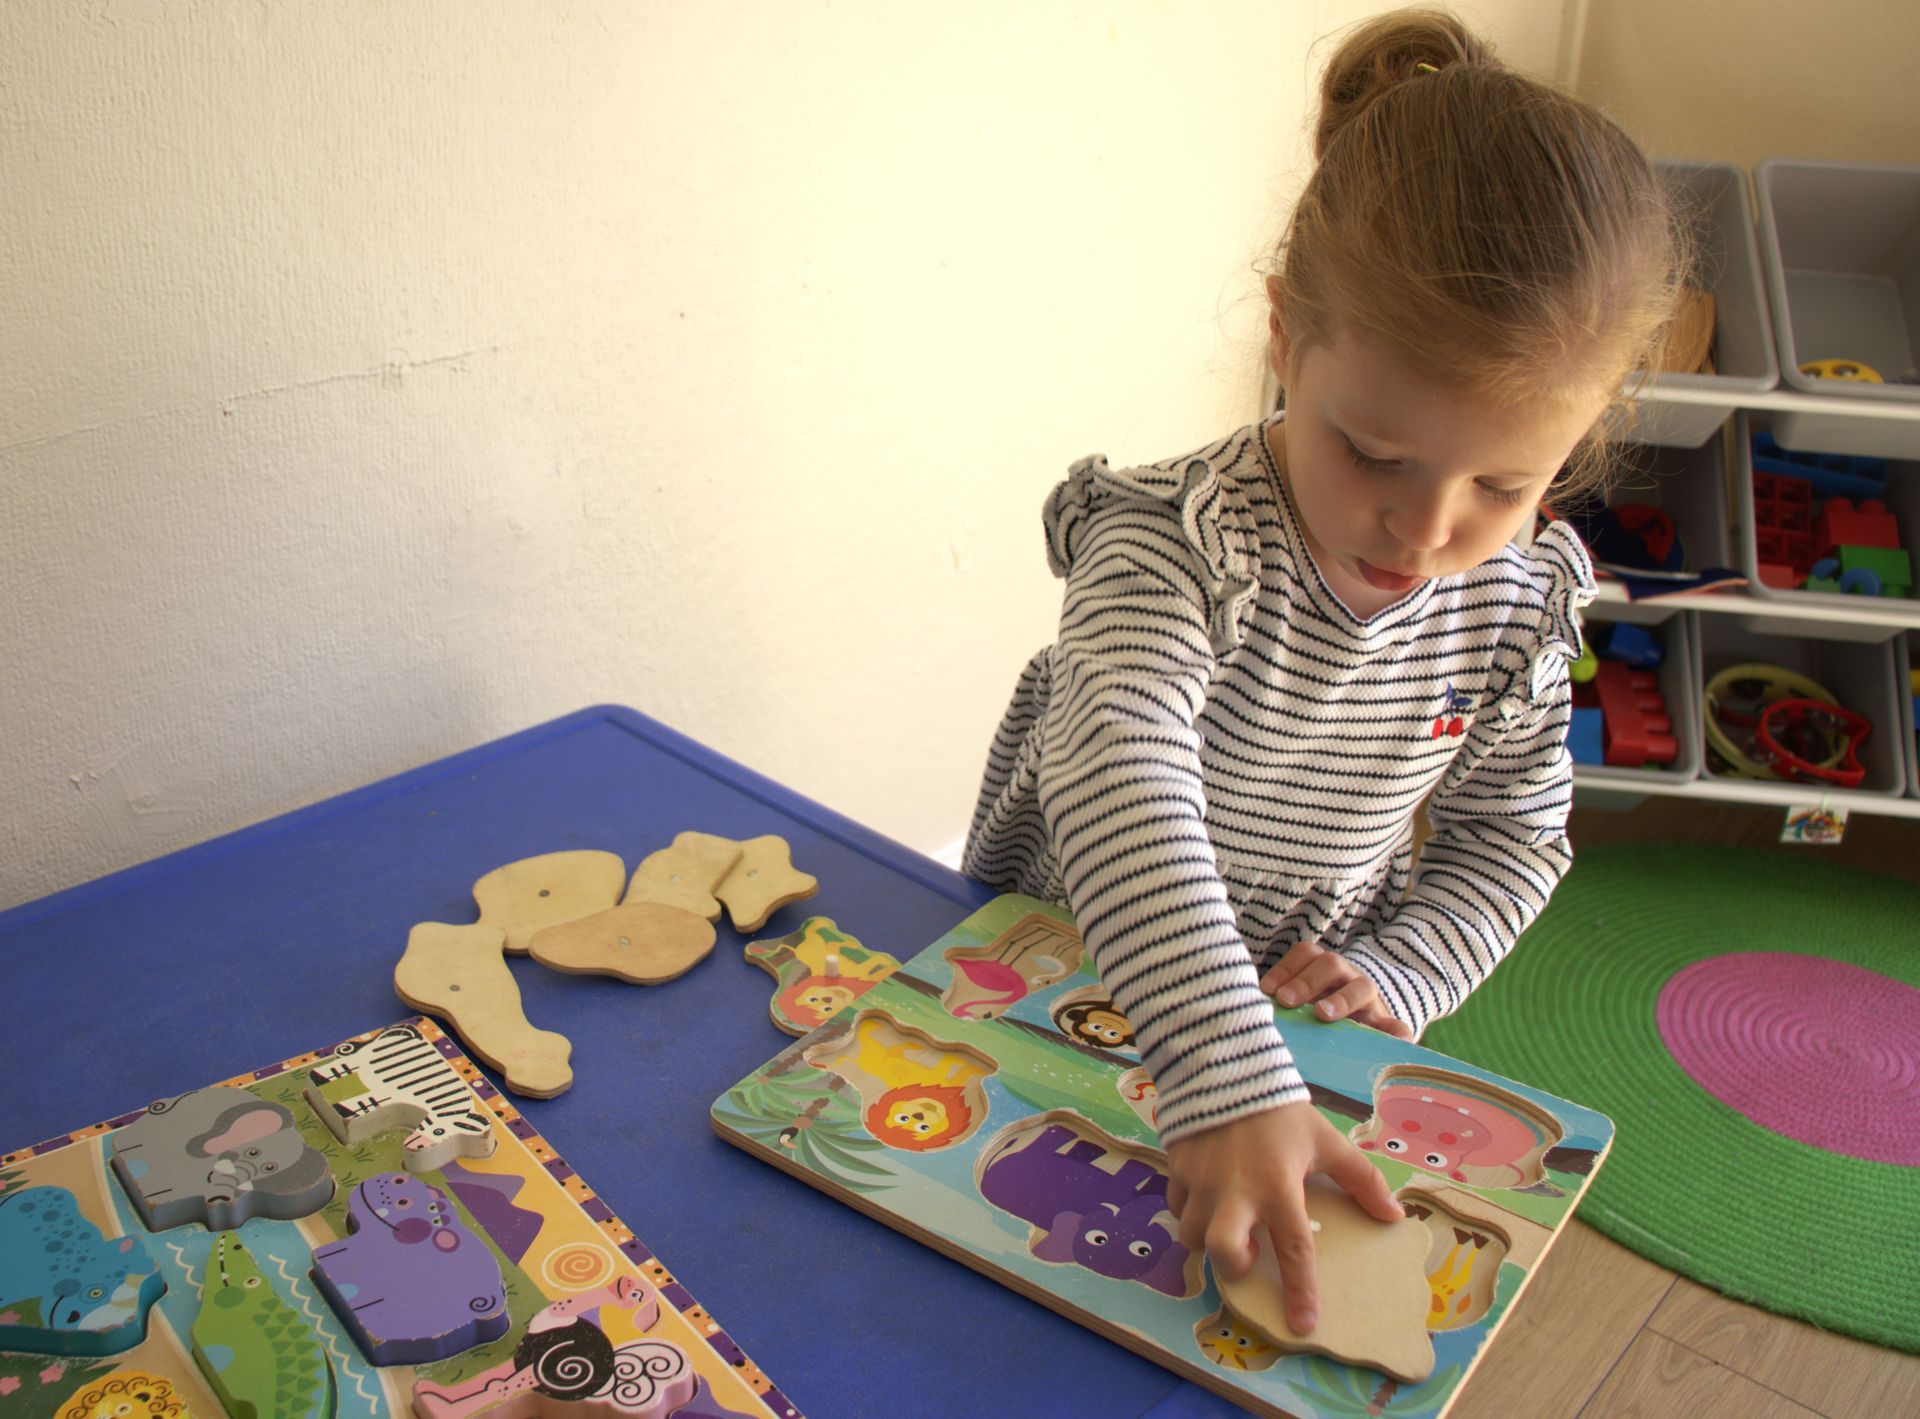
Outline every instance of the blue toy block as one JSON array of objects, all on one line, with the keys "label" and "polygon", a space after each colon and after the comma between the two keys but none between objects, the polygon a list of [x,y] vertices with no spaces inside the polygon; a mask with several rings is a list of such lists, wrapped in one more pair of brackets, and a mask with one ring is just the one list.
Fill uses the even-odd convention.
[{"label": "blue toy block", "polygon": [[1604,644],[1599,649],[1599,653],[1609,659],[1624,662],[1638,669],[1650,669],[1658,667],[1664,659],[1664,647],[1645,627],[1618,621],[1610,626]]},{"label": "blue toy block", "polygon": [[1576,764],[1604,765],[1604,714],[1600,708],[1576,708],[1571,711],[1572,715],[1567,742],[1569,751]]},{"label": "blue toy block", "polygon": [[1752,438],[1752,466],[1755,471],[1807,480],[1816,494],[1823,497],[1838,496],[1856,500],[1878,498],[1883,494],[1888,476],[1887,460],[1883,458],[1798,452],[1782,448],[1768,432],[1758,431]]}]

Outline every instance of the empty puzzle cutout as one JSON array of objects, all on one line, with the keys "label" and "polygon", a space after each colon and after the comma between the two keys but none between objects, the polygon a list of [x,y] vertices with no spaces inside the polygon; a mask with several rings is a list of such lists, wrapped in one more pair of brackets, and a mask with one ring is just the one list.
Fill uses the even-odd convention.
[{"label": "empty puzzle cutout", "polygon": [[745,958],[773,975],[777,985],[768,1010],[775,1027],[795,1037],[810,1033],[900,968],[900,962],[888,953],[870,950],[826,917],[809,917],[795,931],[779,939],[749,942],[744,949]]},{"label": "empty puzzle cutout", "polygon": [[1135,1067],[1125,1071],[1116,1078],[1115,1084],[1120,1096],[1130,1109],[1150,1127],[1157,1130],[1157,1085],[1144,1067]]},{"label": "empty puzzle cutout", "polygon": [[320,1336],[295,1309],[282,1300],[235,1233],[220,1234],[209,1257],[199,1312],[191,1327],[192,1356],[228,1415],[274,1416],[278,1419],[328,1419],[336,1410],[337,1378]]},{"label": "empty puzzle cutout", "polygon": [[64,1356],[108,1356],[128,1349],[145,1339],[148,1312],[166,1291],[165,1279],[131,1235],[109,1240],[80,1210],[75,1194],[62,1186],[26,1187],[0,1198],[0,1349]]},{"label": "empty puzzle cutout", "polygon": [[1465,1075],[1419,1066],[1390,1066],[1374,1082],[1374,1114],[1349,1136],[1360,1149],[1396,1158],[1415,1167],[1476,1188],[1515,1189],[1545,1183],[1544,1154],[1563,1140],[1565,1131],[1550,1113],[1513,1093]]},{"label": "empty puzzle cutout", "polygon": [[406,1173],[381,1173],[359,1184],[348,1197],[347,1237],[313,1250],[313,1280],[364,1353],[376,1365],[423,1365],[505,1336],[509,1320],[501,1272],[492,1251],[464,1224],[444,1191]]},{"label": "empty puzzle cutout", "polygon": [[1371,1216],[1345,1191],[1320,1174],[1306,1181],[1306,1207],[1314,1224],[1315,1271],[1319,1294],[1319,1316],[1314,1330],[1303,1337],[1286,1323],[1284,1286],[1266,1229],[1255,1229],[1258,1250],[1252,1270],[1234,1281],[1215,1271],[1215,1281],[1225,1303],[1249,1325],[1287,1352],[1318,1352],[1350,1364],[1371,1366],[1407,1384],[1423,1380],[1433,1371],[1434,1355],[1427,1324],[1431,1297],[1425,1269],[1432,1236],[1422,1222],[1409,1218],[1387,1223]]},{"label": "empty puzzle cutout", "polygon": [[1432,1332],[1459,1329],[1479,1322],[1493,1307],[1499,1269],[1512,1248],[1506,1234],[1473,1217],[1458,1213],[1431,1193],[1404,1188],[1397,1195],[1409,1217],[1427,1227],[1431,1240],[1425,1267],[1430,1296],[1428,1327]]},{"label": "empty puzzle cutout", "polygon": [[683,975],[708,956],[717,938],[712,922],[681,907],[653,902],[629,902],[578,919],[541,928],[531,939],[529,953],[539,964],[564,972],[608,975],[634,984],[659,985]]},{"label": "empty puzzle cutout", "polygon": [[1200,1351],[1210,1363],[1222,1368],[1246,1372],[1257,1372],[1269,1369],[1283,1354],[1281,1349],[1224,1305],[1195,1326],[1194,1335]]},{"label": "empty puzzle cutout", "polygon": [[988,1102],[981,1081],[997,1070],[996,1061],[966,1046],[944,1041],[898,1023],[888,1014],[864,1011],[854,1018],[850,1027],[807,1049],[803,1057],[809,1065],[842,1077],[861,1096],[863,1121],[868,1133],[887,1146],[915,1152],[937,1151],[967,1140],[987,1118]]},{"label": "empty puzzle cutout", "polygon": [[215,1232],[239,1227],[254,1216],[290,1221],[320,1210],[333,1196],[333,1181],[324,1155],[303,1141],[291,1110],[232,1086],[214,1086],[152,1103],[142,1116],[111,1136],[112,1167],[148,1230],[159,1231],[197,1221]]},{"label": "empty puzzle cutout", "polygon": [[943,955],[953,971],[953,980],[941,998],[945,1008],[958,1019],[992,1020],[1028,995],[1060,981],[1079,968],[1085,949],[1076,930],[1056,918],[1035,913],[1021,918],[986,946],[949,948]]},{"label": "empty puzzle cutout", "polygon": [[1057,1029],[1071,1040],[1106,1051],[1131,1050],[1136,1046],[1133,1025],[1113,1002],[1104,986],[1096,985],[1064,993],[1049,1004],[1049,1015]]},{"label": "empty puzzle cutout", "polygon": [[788,842],[778,836],[766,835],[739,842],[741,856],[714,890],[716,896],[725,904],[735,930],[742,932],[757,931],[776,910],[787,904],[817,895],[819,885],[817,879],[792,867]]},{"label": "empty puzzle cutout", "polygon": [[511,954],[526,954],[534,934],[545,927],[598,912],[618,903],[627,878],[623,859],[612,853],[594,850],[574,850],[541,855],[509,863],[484,875],[474,884],[473,894],[480,911],[479,924],[498,927],[505,933],[505,950]]},{"label": "empty puzzle cutout", "polygon": [[725,911],[714,891],[742,857],[741,845],[733,840],[698,832],[681,832],[669,848],[656,851],[638,864],[623,901],[627,903],[650,902],[686,909],[710,923],[716,923]]},{"label": "empty puzzle cutout", "polygon": [[572,1084],[571,1043],[564,1035],[530,1026],[522,1010],[520,990],[504,958],[505,934],[501,928],[480,924],[461,926],[422,922],[411,929],[405,952],[394,973],[396,993],[411,1007],[445,1017],[474,1054],[501,1073],[508,1089],[542,1099],[564,1092]]},{"label": "empty puzzle cutout", "polygon": [[354,1145],[396,1127],[409,1130],[403,1142],[404,1166],[414,1174],[438,1170],[457,1157],[488,1157],[497,1146],[488,1115],[457,1070],[414,1025],[388,1027],[369,1039],[342,1043],[327,1061],[310,1069],[303,1095],[337,1140]]},{"label": "empty puzzle cutout", "polygon": [[1175,1298],[1197,1295],[1201,1288],[1201,1260],[1178,1241],[1176,1223],[1168,1205],[1164,1155],[1114,1138],[1090,1121],[1069,1111],[1056,1110],[1010,1124],[983,1147],[976,1165],[976,1183],[982,1196],[992,1205],[1029,1223],[1028,1250],[1042,1261],[1079,1267],[1112,1280],[1138,1283]]}]

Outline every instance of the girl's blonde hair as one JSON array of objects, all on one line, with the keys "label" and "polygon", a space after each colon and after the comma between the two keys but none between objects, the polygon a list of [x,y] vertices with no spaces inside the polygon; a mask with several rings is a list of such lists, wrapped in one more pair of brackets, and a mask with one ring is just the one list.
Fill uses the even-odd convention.
[{"label": "girl's blonde hair", "polygon": [[1631,371],[1654,369],[1693,257],[1687,217],[1632,140],[1595,108],[1505,67],[1454,15],[1425,9],[1394,12],[1358,26],[1340,45],[1326,68],[1314,144],[1316,165],[1275,257],[1288,338],[1302,348],[1347,330],[1388,341],[1440,380],[1506,402],[1613,394],[1607,411],[1574,454],[1552,493],[1557,500],[1604,484],[1610,463],[1610,428],[1631,420],[1631,401],[1620,387]]}]

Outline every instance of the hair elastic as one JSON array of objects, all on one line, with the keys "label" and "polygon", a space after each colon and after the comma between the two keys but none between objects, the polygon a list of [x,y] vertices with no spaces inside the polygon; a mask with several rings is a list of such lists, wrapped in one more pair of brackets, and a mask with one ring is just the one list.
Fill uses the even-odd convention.
[{"label": "hair elastic", "polygon": [[1416,63],[1416,67],[1419,71],[1427,73],[1435,73],[1439,72],[1436,66],[1427,62],[1422,61]]}]

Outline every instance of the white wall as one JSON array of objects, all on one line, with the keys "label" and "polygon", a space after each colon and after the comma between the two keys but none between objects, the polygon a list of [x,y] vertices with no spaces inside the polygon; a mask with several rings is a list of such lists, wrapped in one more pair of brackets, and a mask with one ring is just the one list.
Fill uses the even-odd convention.
[{"label": "white wall", "polygon": [[[1357,3],[876,4],[457,0],[253,4],[235,0],[7,0],[0,26],[0,906],[29,899],[598,701],[626,702],[909,844],[936,851],[963,832],[987,741],[1019,664],[1050,635],[1059,595],[1044,566],[1037,507],[1068,461],[1098,450],[1121,462],[1165,457],[1221,434],[1254,413],[1261,312],[1251,269],[1302,176],[1312,38],[1386,6]],[[1547,73],[1563,53],[1562,5],[1490,0],[1462,10],[1524,66]]]}]

